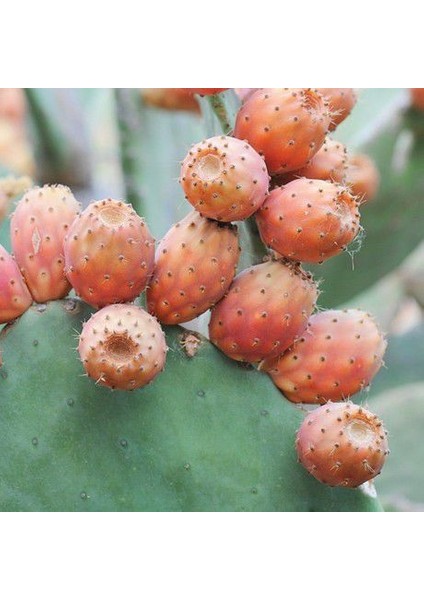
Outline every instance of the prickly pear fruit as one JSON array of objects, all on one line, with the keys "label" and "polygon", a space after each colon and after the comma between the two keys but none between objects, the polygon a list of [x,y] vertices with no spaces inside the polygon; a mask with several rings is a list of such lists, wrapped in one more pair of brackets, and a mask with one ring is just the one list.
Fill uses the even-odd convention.
[{"label": "prickly pear fruit", "polygon": [[358,154],[353,156],[348,160],[345,180],[346,184],[351,190],[353,194],[359,198],[361,205],[373,199],[376,195],[379,187],[380,179],[380,175],[377,167],[372,158],[364,154]]},{"label": "prickly pear fruit", "polygon": [[234,360],[257,363],[267,357],[277,356],[284,352],[303,331],[314,308],[317,297],[317,288],[310,275],[301,270],[299,266],[288,261],[271,261],[245,269],[234,280],[227,295],[213,308],[209,328],[210,339],[221,351]]},{"label": "prickly pear fruit", "polygon": [[141,94],[144,102],[148,105],[167,110],[182,110],[191,112],[200,113],[200,108],[198,103],[193,94],[184,89],[172,88],[147,88],[142,90]]},{"label": "prickly pear fruit", "polygon": [[317,88],[316,90],[328,101],[332,116],[329,130],[332,131],[350,114],[357,101],[357,96],[355,90],[352,88]]},{"label": "prickly pear fruit", "polygon": [[321,482],[331,486],[341,486],[353,488],[375,477],[380,473],[389,452],[387,440],[387,434],[378,416],[363,408],[350,402],[334,404],[330,402],[307,414],[297,434],[296,445],[299,460],[309,473]]},{"label": "prickly pear fruit", "polygon": [[26,192],[17,205],[11,219],[11,243],[14,255],[24,277],[27,285],[35,301],[40,303],[66,296],[71,287],[64,273],[64,238],[73,221],[78,214],[80,206],[68,187],[61,185],[46,185],[42,187],[36,187]]},{"label": "prickly pear fruit", "polygon": [[132,390],[146,385],[151,381],[163,370],[165,363],[167,348],[164,334],[157,320],[143,309],[134,305],[116,304],[105,307],[91,316],[84,325],[80,336],[78,350],[86,373],[99,384],[114,389]]},{"label": "prickly pear fruit", "polygon": [[235,137],[248,141],[264,158],[270,174],[275,174],[293,171],[304,167],[307,163],[323,144],[331,119],[331,115],[327,104],[319,93],[311,89],[286,89],[260,89],[254,93],[244,102],[237,115],[234,133]]},{"label": "prickly pear fruit", "polygon": [[19,268],[12,256],[6,250],[1,244],[0,246],[0,323],[6,323],[18,317],[26,311],[33,302],[31,295],[20,272]]},{"label": "prickly pear fruit", "polygon": [[203,141],[193,146],[188,153],[182,164],[180,181],[188,201],[205,217],[227,222],[245,219],[253,214],[263,203],[268,193],[269,177],[264,161],[254,149],[247,143],[237,139],[225,136],[216,136]]},{"label": "prickly pear fruit", "polygon": [[136,214],[131,205],[118,200],[106,199],[91,203],[72,224],[64,243],[66,274],[77,294],[88,303],[96,307],[102,307],[109,304],[131,301],[143,291],[147,284],[153,270],[154,260],[154,241],[144,220]]},{"label": "prickly pear fruit", "polygon": [[289,350],[276,359],[264,361],[260,369],[267,371],[276,385],[290,401],[314,404],[343,400],[356,393],[369,384],[382,366],[387,343],[383,335],[374,321],[368,313],[355,309],[347,310],[328,310],[312,315],[305,331]]},{"label": "prickly pear fruit", "polygon": [[234,277],[240,253],[237,228],[229,224],[220,224],[202,216],[193,210],[189,215],[172,227],[158,246],[156,253],[156,262],[150,285],[147,290],[147,304],[149,311],[157,317],[162,323],[175,324],[186,322],[200,315],[221,299],[229,287]]},{"label": "prickly pear fruit", "polygon": [[293,260],[320,263],[342,252],[355,237],[359,230],[359,220],[358,203],[347,188],[331,182],[300,178],[272,191],[259,211],[255,214],[260,236],[265,244],[280,254]]},{"label": "prickly pear fruit", "polygon": [[412,106],[416,109],[420,111],[424,111],[424,88],[411,88],[410,91],[410,98]]},{"label": "prickly pear fruit", "polygon": [[348,160],[346,147],[341,143],[327,137],[321,148],[307,164],[304,168],[291,175],[295,175],[301,177],[305,177],[310,179],[327,180],[339,183],[343,183],[346,175]]}]

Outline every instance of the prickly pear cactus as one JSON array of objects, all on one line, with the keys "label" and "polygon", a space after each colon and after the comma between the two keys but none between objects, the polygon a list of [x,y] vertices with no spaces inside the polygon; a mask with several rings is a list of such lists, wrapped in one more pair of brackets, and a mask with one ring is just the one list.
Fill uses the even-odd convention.
[{"label": "prickly pear cactus", "polygon": [[284,399],[266,375],[229,360],[205,339],[179,327],[165,328],[169,348],[166,370],[151,386],[132,392],[113,392],[95,385],[85,376],[76,351],[76,333],[94,310],[78,300],[69,299],[34,306],[2,332],[0,340],[3,362],[0,372],[0,511],[377,511],[380,506],[369,486],[355,490],[327,488],[316,481],[296,461],[293,437],[303,418],[303,412]]}]

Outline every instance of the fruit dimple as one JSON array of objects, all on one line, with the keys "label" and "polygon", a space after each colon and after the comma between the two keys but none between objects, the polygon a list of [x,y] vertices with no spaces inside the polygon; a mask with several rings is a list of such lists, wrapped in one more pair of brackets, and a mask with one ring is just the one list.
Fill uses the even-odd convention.
[{"label": "fruit dimple", "polygon": [[358,419],[354,419],[348,423],[345,428],[345,432],[348,438],[353,444],[367,446],[375,440],[375,431],[373,427],[369,424],[363,420]]},{"label": "fruit dimple", "polygon": [[104,345],[104,349],[109,358],[119,361],[128,361],[133,357],[137,349],[136,343],[125,333],[120,334],[114,333],[109,337]]},{"label": "fruit dimple", "polygon": [[196,168],[196,172],[201,179],[207,181],[211,181],[217,178],[221,173],[222,169],[221,162],[218,156],[212,153],[208,153],[199,159],[198,164]]},{"label": "fruit dimple", "polygon": [[106,225],[115,226],[120,225],[126,222],[128,218],[128,214],[126,210],[117,205],[113,206],[107,206],[99,211],[99,216],[102,222]]}]

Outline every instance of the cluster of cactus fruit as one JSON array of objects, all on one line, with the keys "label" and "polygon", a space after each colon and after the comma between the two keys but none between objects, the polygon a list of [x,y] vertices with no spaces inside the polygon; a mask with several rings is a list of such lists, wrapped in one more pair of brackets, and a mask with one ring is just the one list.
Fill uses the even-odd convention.
[{"label": "cluster of cactus fruit", "polygon": [[[167,343],[161,325],[184,324],[210,310],[209,335],[211,342],[232,360],[252,364],[266,373],[290,402],[321,405],[308,413],[294,441],[299,460],[317,480],[332,486],[356,487],[379,474],[388,451],[386,433],[379,418],[349,399],[369,384],[382,365],[387,341],[370,315],[357,309],[316,311],[318,285],[300,263],[321,263],[348,249],[361,230],[359,207],[375,195],[379,175],[368,156],[349,157],[344,146],[326,136],[349,114],[355,102],[354,90],[310,89],[259,89],[238,91],[243,98],[232,135],[215,136],[193,145],[182,162],[180,184],[193,210],[169,230],[157,246],[145,222],[127,202],[110,199],[93,201],[83,212],[69,188],[58,184],[27,190],[11,217],[12,255],[0,246],[0,323],[7,323],[21,316],[33,304],[64,298],[73,288],[77,296],[96,309],[79,333],[78,351],[86,374],[101,386],[130,391],[153,382],[166,367]],[[252,217],[268,253],[262,262],[237,273],[241,247],[236,222]],[[180,100],[197,94],[220,93],[222,89],[173,90]],[[146,310],[137,300],[145,292]]]}]

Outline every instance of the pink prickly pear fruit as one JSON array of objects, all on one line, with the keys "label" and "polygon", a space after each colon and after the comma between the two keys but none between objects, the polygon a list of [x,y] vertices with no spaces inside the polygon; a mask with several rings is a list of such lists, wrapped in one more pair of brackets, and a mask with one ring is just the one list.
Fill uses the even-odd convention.
[{"label": "pink prickly pear fruit", "polygon": [[333,131],[342,122],[347,118],[356,104],[357,100],[357,94],[353,88],[318,88],[315,90],[322,95],[328,103],[331,111],[331,123],[328,130]]},{"label": "pink prickly pear fruit", "polygon": [[200,113],[200,107],[198,101],[194,98],[193,94],[184,89],[172,88],[144,88],[141,93],[143,100],[147,105],[168,110],[182,110],[190,112]]},{"label": "pink prickly pear fruit", "polygon": [[234,278],[240,252],[237,228],[230,224],[219,223],[201,216],[197,211],[193,211],[170,229],[157,248],[155,266],[150,285],[147,290],[147,309],[163,323],[172,324],[186,322],[198,316],[210,308],[224,296]]},{"label": "pink prickly pear fruit", "polygon": [[341,143],[326,137],[325,141],[320,149],[308,163],[302,169],[290,175],[301,177],[305,177],[310,179],[327,180],[338,183],[343,183],[347,174],[348,157],[346,147]]},{"label": "pink prickly pear fruit", "polygon": [[27,191],[18,203],[11,219],[11,242],[14,255],[24,277],[28,287],[35,301],[40,303],[64,297],[70,291],[71,287],[64,273],[64,252],[63,248],[64,238],[73,221],[78,214],[80,206],[68,187],[61,185],[46,185],[42,187],[36,187]]},{"label": "pink prickly pear fruit", "polygon": [[299,460],[309,473],[322,483],[332,486],[356,487],[376,477],[381,472],[386,458],[389,453],[387,438],[387,434],[381,421],[378,416],[362,407],[349,402],[334,404],[330,402],[307,414],[297,434],[296,447]]},{"label": "pink prickly pear fruit", "polygon": [[271,175],[279,174],[297,170],[305,166],[321,147],[323,143],[331,121],[331,113],[321,94],[311,89],[285,88],[283,89],[260,89],[249,96],[240,109],[237,115],[234,133],[236,138],[246,140],[260,154],[264,157],[268,170]]},{"label": "pink prickly pear fruit", "polygon": [[344,400],[369,385],[382,366],[387,343],[382,333],[369,313],[355,309],[347,310],[329,310],[317,313],[310,317],[307,328],[291,347],[280,357],[264,361],[260,368],[268,373],[276,385],[290,401],[297,403],[323,404],[327,401],[337,401]]},{"label": "pink prickly pear fruit", "polygon": [[277,356],[284,352],[304,330],[315,305],[318,293],[317,288],[310,275],[301,270],[297,264],[286,261],[269,261],[262,264],[245,269],[233,281],[227,294],[212,310],[209,331],[211,341],[226,355],[235,360],[255,363],[269,357]]},{"label": "pink prickly pear fruit", "polygon": [[164,369],[167,349],[164,333],[154,316],[149,314],[143,309],[134,305],[122,304],[108,305],[92,315],[84,325],[79,340],[78,351],[86,373],[99,384],[113,389],[132,390],[147,385]]},{"label": "pink prickly pear fruit", "polygon": [[97,308],[110,304],[133,301],[145,288],[153,271],[154,261],[154,241],[144,220],[136,214],[132,206],[122,201],[106,199],[91,203],[75,220],[70,228],[64,244],[66,274],[77,294],[88,303]]},{"label": "pink prickly pear fruit", "polygon": [[212,95],[220,93],[229,89],[230,88],[180,88],[183,90],[191,93],[192,94],[197,94],[205,96]]},{"label": "pink prickly pear fruit", "polygon": [[359,230],[359,220],[358,201],[347,188],[331,182],[301,178],[271,191],[267,199],[255,216],[261,238],[265,244],[283,256],[293,260],[315,263],[320,263],[342,252],[356,236]]},{"label": "pink prickly pear fruit", "polygon": [[182,163],[180,181],[187,199],[203,216],[220,221],[230,222],[245,219],[253,214],[263,203],[268,193],[269,177],[264,161],[254,149],[247,143],[237,139],[225,136],[217,136],[203,141],[193,146]]},{"label": "pink prickly pear fruit", "polygon": [[22,276],[18,266],[13,258],[5,249],[1,244],[0,247],[0,323],[6,323],[22,315],[29,307],[32,304],[33,300],[26,284]]},{"label": "pink prickly pear fruit", "polygon": [[377,194],[380,182],[380,175],[377,167],[372,158],[364,154],[358,154],[353,156],[348,160],[345,180],[346,184],[354,195],[358,197],[361,205],[373,199]]}]

